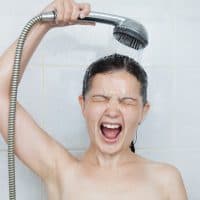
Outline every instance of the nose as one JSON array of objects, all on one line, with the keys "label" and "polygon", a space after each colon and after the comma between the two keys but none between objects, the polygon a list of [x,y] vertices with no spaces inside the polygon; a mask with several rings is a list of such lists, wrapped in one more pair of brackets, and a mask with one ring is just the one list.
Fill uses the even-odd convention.
[{"label": "nose", "polygon": [[111,100],[110,98],[110,100],[107,107],[106,111],[106,115],[110,117],[114,118],[118,117],[120,113],[120,109],[119,104],[117,100]]}]

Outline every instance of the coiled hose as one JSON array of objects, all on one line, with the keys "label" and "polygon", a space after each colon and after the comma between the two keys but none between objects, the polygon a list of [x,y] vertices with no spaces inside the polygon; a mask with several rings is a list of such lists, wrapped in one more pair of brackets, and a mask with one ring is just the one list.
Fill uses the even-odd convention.
[{"label": "coiled hose", "polygon": [[11,79],[10,94],[9,116],[8,123],[8,166],[9,186],[9,198],[10,200],[14,200],[16,199],[15,178],[15,162],[14,147],[15,123],[16,108],[17,94],[18,84],[19,80],[20,68],[21,58],[24,44],[27,36],[32,27],[37,23],[41,21],[51,21],[55,20],[56,16],[55,12],[50,12],[46,13],[43,13],[31,19],[25,26],[18,40],[15,55],[13,70]]}]

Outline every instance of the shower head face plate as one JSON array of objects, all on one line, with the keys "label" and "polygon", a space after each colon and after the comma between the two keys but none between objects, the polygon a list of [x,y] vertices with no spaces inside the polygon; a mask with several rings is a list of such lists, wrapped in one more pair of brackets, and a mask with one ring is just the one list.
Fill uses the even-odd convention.
[{"label": "shower head face plate", "polygon": [[121,43],[125,45],[135,49],[138,50],[146,47],[148,43],[148,38],[147,33],[145,29],[142,25],[135,21],[130,19],[127,19],[118,25],[116,25],[113,31],[113,34],[116,39],[117,40]]}]

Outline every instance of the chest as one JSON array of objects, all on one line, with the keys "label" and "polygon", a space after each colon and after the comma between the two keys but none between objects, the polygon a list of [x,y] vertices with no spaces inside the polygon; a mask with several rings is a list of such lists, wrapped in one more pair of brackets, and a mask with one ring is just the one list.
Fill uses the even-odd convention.
[{"label": "chest", "polygon": [[63,179],[62,183],[61,197],[59,197],[63,200],[103,200],[101,199],[108,200],[128,200],[132,199],[139,200],[147,200],[145,199],[154,200],[162,200],[166,199],[162,188],[155,180],[151,179],[144,174],[124,174],[116,173],[112,174],[106,173],[105,174],[101,173],[92,173],[87,175],[81,174],[77,174],[69,179]]}]

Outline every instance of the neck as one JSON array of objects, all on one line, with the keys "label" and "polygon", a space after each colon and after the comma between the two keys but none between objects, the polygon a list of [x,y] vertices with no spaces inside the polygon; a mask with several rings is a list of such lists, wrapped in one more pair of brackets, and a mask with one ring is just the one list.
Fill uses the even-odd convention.
[{"label": "neck", "polygon": [[136,156],[129,148],[125,149],[122,150],[113,154],[106,153],[102,152],[97,148],[90,146],[83,156],[82,161],[83,161],[92,165],[94,165],[101,168],[117,168],[127,163],[135,160],[136,158]]}]

